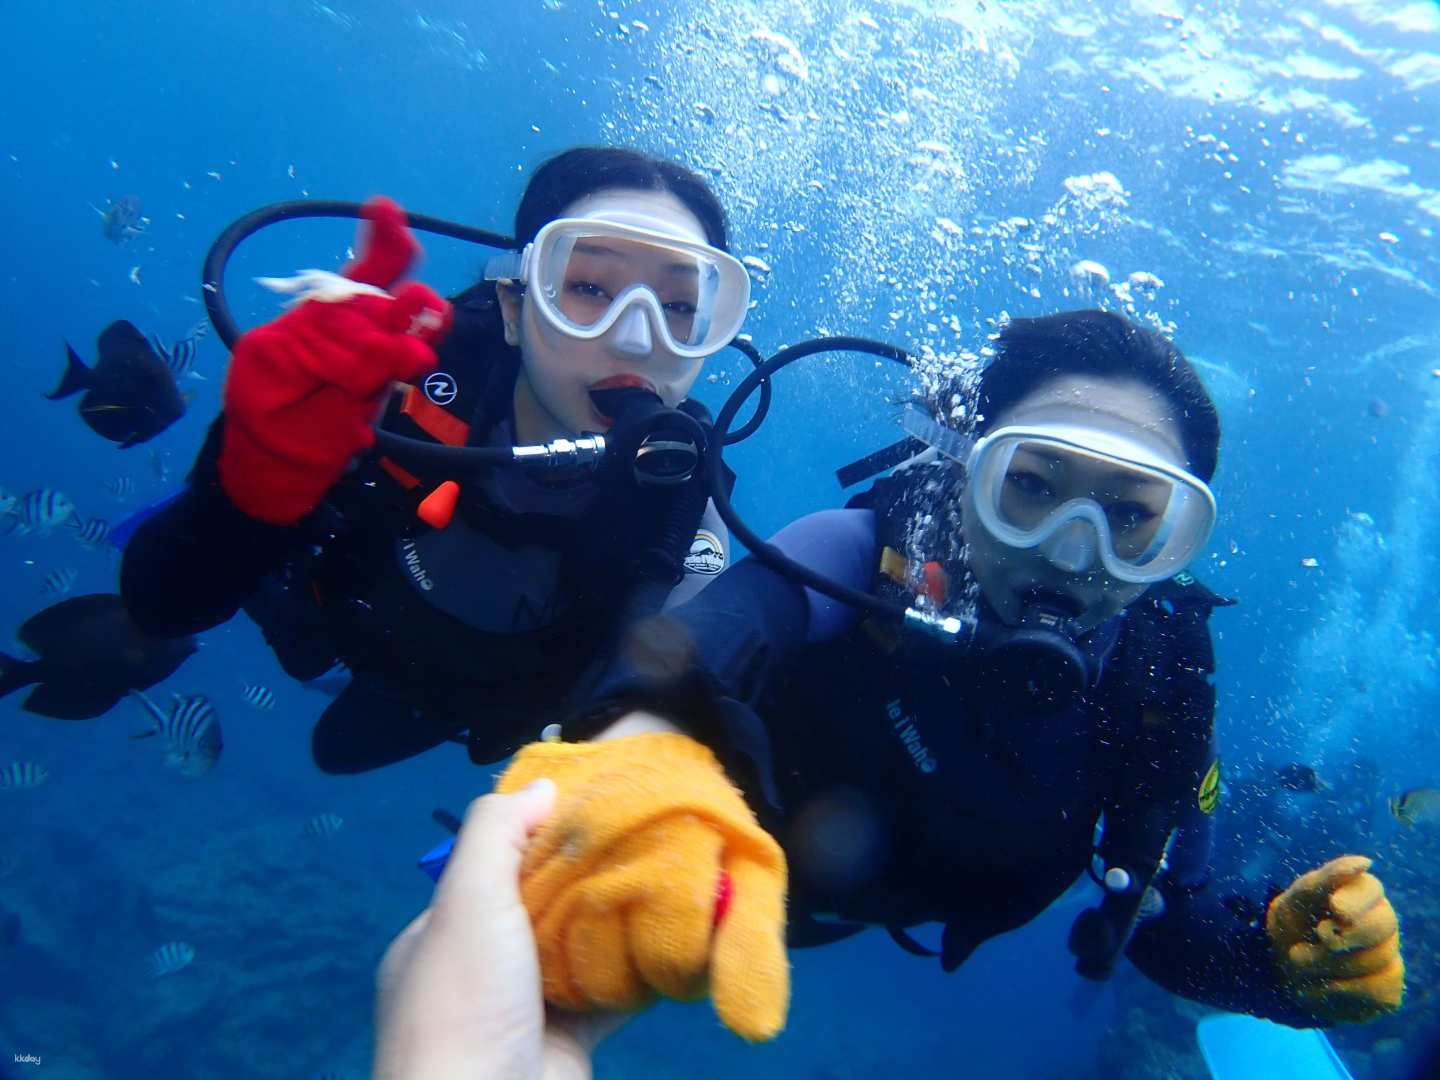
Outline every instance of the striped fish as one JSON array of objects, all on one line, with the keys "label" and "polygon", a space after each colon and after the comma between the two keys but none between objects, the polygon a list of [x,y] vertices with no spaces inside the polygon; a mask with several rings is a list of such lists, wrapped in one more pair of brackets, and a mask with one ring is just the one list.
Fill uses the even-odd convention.
[{"label": "striped fish", "polygon": [[178,972],[191,964],[196,954],[194,947],[184,942],[174,941],[163,944],[150,955],[147,962],[147,968],[152,978],[158,978]]},{"label": "striped fish", "polygon": [[191,777],[201,777],[213,767],[223,748],[222,732],[213,707],[203,695],[174,696],[170,710],[163,711],[141,691],[131,690],[132,694],[142,702],[154,725],[153,730],[137,734],[134,738],[161,735],[167,746],[166,764]]},{"label": "striped fish", "polygon": [[92,549],[106,542],[109,536],[110,526],[108,521],[100,518],[92,518],[84,521],[76,514],[68,520],[67,525],[77,531],[77,541],[85,548]]},{"label": "striped fish", "polygon": [[75,512],[75,504],[64,494],[49,488],[40,488],[27,493],[21,501],[19,513],[25,532],[43,536],[68,519]]},{"label": "striped fish", "polygon": [[306,824],[306,831],[312,838],[321,839],[331,836],[343,826],[343,818],[332,813],[324,813],[314,817]]},{"label": "striped fish", "polygon": [[161,358],[177,382],[187,375],[201,380],[205,378],[193,370],[198,344],[209,333],[209,322],[202,321],[191,328],[187,335],[177,341],[168,350],[158,335],[151,334],[151,340],[156,352]]},{"label": "striped fish", "polygon": [[13,791],[34,789],[44,783],[49,777],[48,771],[42,766],[32,762],[14,762],[0,769],[0,791]]},{"label": "striped fish", "polygon": [[265,686],[258,684],[243,683],[242,698],[248,704],[263,711],[270,711],[275,708],[277,701],[275,694]]},{"label": "striped fish", "polygon": [[0,488],[0,516],[10,515],[16,511],[18,500],[16,496],[4,488]]},{"label": "striped fish", "polygon": [[70,592],[78,578],[79,574],[77,570],[67,567],[55,569],[45,577],[41,587],[41,593],[45,596],[65,596]]},{"label": "striped fish", "polygon": [[127,474],[113,477],[106,481],[105,488],[110,497],[118,501],[127,499],[134,495],[136,490],[135,481]]}]

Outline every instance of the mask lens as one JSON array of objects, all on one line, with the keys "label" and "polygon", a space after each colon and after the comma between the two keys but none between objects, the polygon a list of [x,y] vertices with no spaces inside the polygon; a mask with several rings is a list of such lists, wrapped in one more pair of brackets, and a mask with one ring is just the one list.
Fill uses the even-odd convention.
[{"label": "mask lens", "polygon": [[1196,480],[1193,487],[1166,471],[1051,438],[1018,435],[996,439],[979,454],[972,473],[982,520],[997,538],[1016,547],[1033,547],[1051,540],[1063,529],[1083,529],[1108,549],[1107,564],[1148,578],[1172,573],[1194,555],[1208,535],[1213,519],[1213,504]]},{"label": "mask lens", "polygon": [[669,337],[678,346],[695,349],[722,347],[737,332],[748,298],[748,279],[739,264],[700,245],[677,243],[673,245],[620,230],[577,224],[548,235],[537,254],[535,285],[552,318],[571,332],[594,332],[637,298],[641,289],[656,301]]}]

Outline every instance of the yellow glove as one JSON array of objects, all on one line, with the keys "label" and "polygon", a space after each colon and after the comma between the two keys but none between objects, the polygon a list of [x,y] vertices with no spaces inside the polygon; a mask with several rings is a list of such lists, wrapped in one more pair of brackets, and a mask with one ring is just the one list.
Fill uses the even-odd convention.
[{"label": "yellow glove", "polygon": [[779,845],[763,830],[708,748],[684,735],[658,732],[593,743],[536,743],[523,748],[497,783],[496,791],[513,792],[544,776],[559,788],[555,812],[533,838],[522,861],[521,894],[536,932],[546,999],[568,1009],[634,1009],[648,1003],[655,994],[692,1001],[709,995],[722,1022],[750,1042],[771,1039],[783,1028],[789,1001],[789,967],[784,945],[786,862]]},{"label": "yellow glove", "polygon": [[1367,857],[1350,855],[1335,859],[1298,877],[1267,909],[1266,929],[1279,975],[1318,1019],[1336,1022],[1364,1022],[1399,1008],[1404,994],[1404,964],[1401,956],[1397,916],[1379,880],[1368,871],[1372,861]]}]

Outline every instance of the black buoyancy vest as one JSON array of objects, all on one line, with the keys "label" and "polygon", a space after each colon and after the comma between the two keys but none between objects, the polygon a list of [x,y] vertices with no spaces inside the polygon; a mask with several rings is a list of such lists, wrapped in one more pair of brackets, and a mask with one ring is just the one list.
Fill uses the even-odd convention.
[{"label": "black buoyancy vest", "polygon": [[[492,502],[481,482],[462,483],[457,519],[505,548],[547,548],[559,557],[555,594],[565,600],[554,617],[539,613],[534,628],[505,633],[479,629],[425,600],[398,570],[396,544],[412,538],[418,545],[431,529],[415,515],[420,503],[445,477],[375,454],[365,459],[330,495],[338,542],[327,543],[308,569],[308,595],[326,612],[325,623],[342,659],[352,667],[434,697],[436,708],[448,708],[455,688],[483,686],[479,707],[489,700],[506,713],[558,707],[559,698],[594,656],[597,643],[612,639],[638,585],[637,558],[673,517],[672,502],[682,488],[648,489],[603,478],[588,510],[580,517],[511,511]],[[382,427],[400,435],[454,445],[483,445],[510,413],[521,353],[504,344],[493,286],[481,284],[455,297],[453,327],[438,349],[439,364],[390,401]],[[685,401],[680,407],[707,425],[710,415],[698,402]],[[489,759],[496,749],[471,747],[478,759]]]},{"label": "black buoyancy vest", "polygon": [[[1127,608],[1117,641],[1105,660],[1099,679],[1085,695],[1086,704],[1096,711],[1101,727],[1099,752],[1091,755],[1094,766],[1105,770],[1105,826],[1098,852],[1107,867],[1125,867],[1142,892],[1155,874],[1173,830],[1194,800],[1202,801],[1211,762],[1215,703],[1213,646],[1207,624],[1213,608],[1236,603],[1215,593],[1186,571],[1152,586]],[[924,553],[906,550],[917,514],[937,514],[936,484],[953,489],[960,481],[951,464],[918,464],[879,480],[847,505],[871,509],[877,514],[877,537],[882,553],[887,547],[911,560],[924,559]],[[980,941],[1014,927],[1013,911],[997,910],[992,928],[971,909],[962,924],[947,924],[941,963],[952,971]],[[875,591],[909,604],[914,594],[895,580],[892,572],[877,568]],[[909,939],[898,926],[890,927],[892,935],[907,951],[935,955]],[[960,582],[966,570],[951,566],[946,576]]]}]

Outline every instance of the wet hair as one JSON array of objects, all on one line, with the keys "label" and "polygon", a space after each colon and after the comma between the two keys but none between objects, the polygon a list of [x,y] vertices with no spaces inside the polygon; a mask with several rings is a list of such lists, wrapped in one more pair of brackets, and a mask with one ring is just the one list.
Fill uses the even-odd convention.
[{"label": "wet hair", "polygon": [[559,217],[569,205],[600,190],[617,189],[670,192],[699,219],[711,246],[728,251],[727,224],[723,207],[703,179],[683,166],[627,148],[601,147],[581,147],[567,150],[545,161],[532,175],[515,215],[514,234],[520,247],[532,241],[542,226]]},{"label": "wet hair", "polygon": [[978,376],[976,433],[983,435],[1001,415],[1054,378],[1072,375],[1135,379],[1161,392],[1172,405],[1190,470],[1208,483],[1217,468],[1220,427],[1218,413],[1196,370],[1169,340],[1116,314],[1098,310],[1083,310],[1035,318],[1016,318],[1007,324],[995,343],[996,355]]}]

